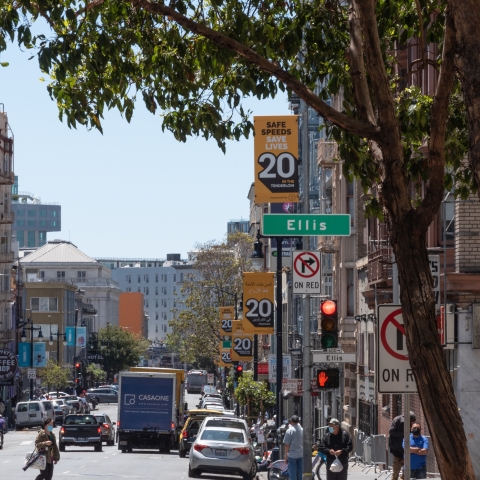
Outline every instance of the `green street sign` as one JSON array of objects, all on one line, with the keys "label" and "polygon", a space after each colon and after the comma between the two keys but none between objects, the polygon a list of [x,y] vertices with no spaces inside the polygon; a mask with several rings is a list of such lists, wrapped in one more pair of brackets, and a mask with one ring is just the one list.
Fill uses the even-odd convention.
[{"label": "green street sign", "polygon": [[349,236],[351,233],[350,214],[264,214],[263,219],[263,235],[268,236],[283,236],[287,237],[308,236]]},{"label": "green street sign", "polygon": [[225,349],[231,348],[231,341],[223,341],[222,344],[222,348]]}]

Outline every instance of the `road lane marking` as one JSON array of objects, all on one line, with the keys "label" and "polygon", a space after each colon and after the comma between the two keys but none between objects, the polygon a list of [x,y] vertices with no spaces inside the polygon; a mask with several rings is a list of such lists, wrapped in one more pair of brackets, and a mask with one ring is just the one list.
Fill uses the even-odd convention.
[{"label": "road lane marking", "polygon": [[9,463],[10,461],[9,459],[8,461],[4,461],[3,463]]},{"label": "road lane marking", "polygon": [[20,443],[21,447],[23,445],[29,445],[33,443],[33,440],[29,441],[24,441]]},{"label": "road lane marking", "polygon": [[62,475],[67,474],[71,471],[66,471],[62,473]]}]

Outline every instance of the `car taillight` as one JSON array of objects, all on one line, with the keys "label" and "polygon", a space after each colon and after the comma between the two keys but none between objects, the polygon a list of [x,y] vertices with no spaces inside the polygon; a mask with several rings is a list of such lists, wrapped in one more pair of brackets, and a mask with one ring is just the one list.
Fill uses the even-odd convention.
[{"label": "car taillight", "polygon": [[120,425],[120,421],[117,421],[117,427],[121,426]]},{"label": "car taillight", "polygon": [[98,427],[98,434],[101,434],[101,427]]},{"label": "car taillight", "polygon": [[234,450],[239,452],[242,455],[248,455],[250,451],[250,448],[246,447],[240,447],[238,448],[234,448]]},{"label": "car taillight", "polygon": [[208,448],[210,448],[207,445],[197,444],[194,445],[194,450],[201,452],[203,449]]},{"label": "car taillight", "polygon": [[109,427],[109,425],[107,424],[103,424],[103,427],[108,429]]},{"label": "car taillight", "polygon": [[185,438],[188,438],[188,433],[187,431],[183,431],[182,435],[184,439]]},{"label": "car taillight", "polygon": [[65,431],[64,427],[62,427],[60,431],[61,434],[63,435]]}]

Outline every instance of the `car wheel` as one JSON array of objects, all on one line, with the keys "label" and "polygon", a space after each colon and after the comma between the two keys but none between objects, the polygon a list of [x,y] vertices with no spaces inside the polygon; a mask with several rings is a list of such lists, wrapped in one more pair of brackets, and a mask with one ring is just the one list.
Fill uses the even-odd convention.
[{"label": "car wheel", "polygon": [[188,477],[191,478],[197,478],[202,474],[196,469],[191,469],[190,465],[189,464]]},{"label": "car wheel", "polygon": [[182,449],[183,448],[179,448],[179,457],[181,458],[185,458],[186,456],[187,451]]},{"label": "car wheel", "polygon": [[255,479],[257,471],[256,465],[256,461],[254,461],[251,468],[250,473],[246,474],[243,475],[243,479],[246,480],[251,480]]},{"label": "car wheel", "polygon": [[102,444],[98,445],[95,445],[94,450],[95,448],[95,452],[102,452]]},{"label": "car wheel", "polygon": [[121,448],[121,453],[126,453],[127,451],[127,449],[123,448],[122,450]]},{"label": "car wheel", "polygon": [[64,445],[60,443],[59,447],[59,451],[61,452],[65,452],[65,445]]}]

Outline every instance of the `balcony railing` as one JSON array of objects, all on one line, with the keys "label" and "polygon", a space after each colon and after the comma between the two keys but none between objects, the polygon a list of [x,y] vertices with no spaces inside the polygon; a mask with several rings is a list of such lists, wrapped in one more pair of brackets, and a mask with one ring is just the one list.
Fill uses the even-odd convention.
[{"label": "balcony railing", "polygon": [[319,166],[332,165],[337,164],[338,154],[338,146],[336,142],[330,141],[322,140],[319,141],[317,151],[317,162]]},{"label": "balcony railing", "polygon": [[13,263],[14,259],[14,252],[0,252],[0,263]]},{"label": "balcony railing", "polygon": [[14,221],[14,213],[12,212],[1,212],[0,215],[0,224],[12,224]]},{"label": "balcony railing", "polygon": [[391,247],[381,247],[376,251],[368,254],[368,284],[381,284],[386,286],[390,278],[391,281],[392,275],[392,267],[393,253]]}]

